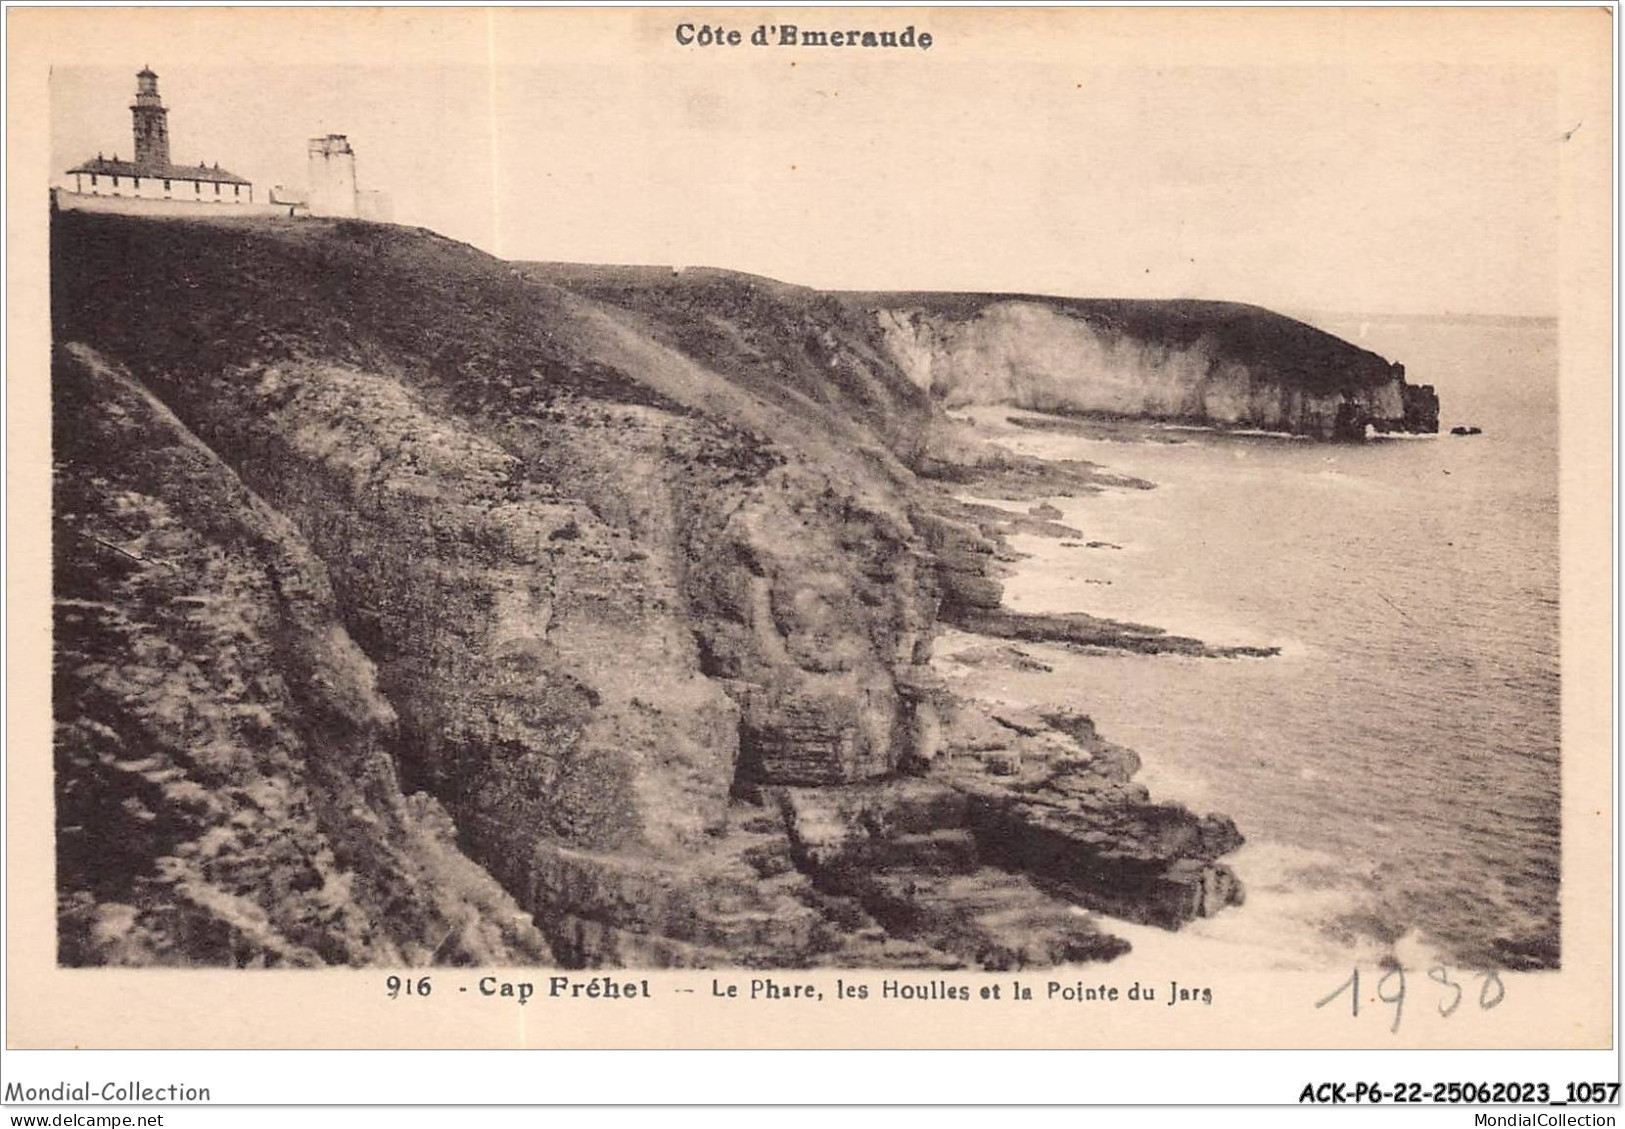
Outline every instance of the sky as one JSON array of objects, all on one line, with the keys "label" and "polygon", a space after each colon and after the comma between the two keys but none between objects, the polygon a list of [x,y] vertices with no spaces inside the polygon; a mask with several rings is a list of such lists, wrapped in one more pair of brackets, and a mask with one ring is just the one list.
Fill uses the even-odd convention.
[{"label": "sky", "polygon": [[[588,11],[463,22],[427,55],[421,27],[354,60],[313,49],[298,63],[257,50],[201,52],[187,36],[101,45],[90,62],[68,59],[50,70],[52,172],[99,152],[129,156],[134,73],[146,64],[159,73],[176,162],[214,161],[263,185],[303,186],[305,138],[336,131],[351,137],[361,186],[390,192],[397,221],[427,226],[510,259],[723,266],[823,288],[1001,290],[1091,296],[1220,298],[1284,308],[1371,312],[1553,315],[1558,308],[1562,146],[1609,139],[1611,124],[1566,120],[1560,65],[1516,50],[1520,26],[1476,28],[1481,44],[1450,26],[1384,50],[1385,38],[1318,24],[1313,37],[1274,25],[1262,47],[1248,26],[1194,26],[1174,40],[1165,12],[1106,25],[1066,12],[983,28],[956,14],[922,9],[843,18],[808,12],[803,26],[936,27],[930,52],[682,47],[673,32],[694,13],[669,8],[628,18]],[[767,18],[738,8],[710,15],[746,33]]]}]

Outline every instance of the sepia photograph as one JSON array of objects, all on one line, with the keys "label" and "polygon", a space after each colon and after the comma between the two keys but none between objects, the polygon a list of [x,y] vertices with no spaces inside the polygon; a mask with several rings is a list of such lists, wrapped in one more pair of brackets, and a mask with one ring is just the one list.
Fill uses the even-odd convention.
[{"label": "sepia photograph", "polygon": [[[46,371],[10,370],[35,401],[40,560],[7,588],[43,629],[10,658],[37,667],[40,746],[9,743],[9,880],[31,874],[26,923],[11,915],[11,1042],[123,1046],[39,985],[17,1011],[20,930],[53,985],[94,969],[138,986],[212,983],[297,993],[321,970],[347,970],[380,1008],[433,983],[436,1006],[625,1007],[777,1003],[814,1017],[792,1045],[919,1045],[921,1025],[947,1023],[951,1045],[1081,1045],[1120,1036],[1044,1022],[978,1031],[970,1010],[1030,999],[1043,1016],[1137,1013],[1121,1045],[1298,1045],[1224,1005],[1277,997],[1314,1044],[1608,1046],[1614,966],[1608,547],[1610,12],[1585,9],[658,9],[594,10],[31,10],[37,158],[9,169],[10,224],[30,227],[44,263],[8,281],[8,303],[35,302]],[[703,1024],[621,1039],[764,1046]],[[139,1037],[198,1046],[179,1026]]]}]

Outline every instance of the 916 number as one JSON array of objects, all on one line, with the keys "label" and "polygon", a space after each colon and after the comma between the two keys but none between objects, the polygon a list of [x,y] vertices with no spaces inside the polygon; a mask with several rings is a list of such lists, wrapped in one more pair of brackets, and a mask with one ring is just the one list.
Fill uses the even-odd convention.
[{"label": "916 number", "polygon": [[428,997],[432,991],[431,977],[423,976],[416,979],[404,978],[397,975],[391,975],[386,978],[385,986],[388,997],[394,999],[404,996]]},{"label": "916 number", "polygon": [[[1386,971],[1377,982],[1376,993],[1377,1000],[1394,1007],[1391,1033],[1397,1033],[1402,1021],[1407,991],[1407,975],[1404,968],[1397,966]],[[1437,1005],[1440,1016],[1448,1018],[1462,1006],[1465,990],[1459,982],[1451,979],[1451,970],[1440,963],[1427,969],[1427,978],[1442,987]],[[1470,974],[1481,980],[1477,1003],[1480,1011],[1491,1011],[1505,1000],[1505,986],[1497,971],[1488,970]],[[1351,976],[1329,995],[1316,1002],[1316,1009],[1324,1007],[1348,991],[1352,1016],[1358,1019],[1361,1004],[1360,971],[1357,966],[1351,971]]]}]

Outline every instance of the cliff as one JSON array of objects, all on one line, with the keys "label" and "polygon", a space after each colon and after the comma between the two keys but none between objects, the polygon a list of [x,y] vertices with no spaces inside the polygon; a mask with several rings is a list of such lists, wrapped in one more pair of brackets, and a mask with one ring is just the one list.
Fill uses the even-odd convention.
[{"label": "cliff", "polygon": [[914,383],[948,407],[1000,403],[1039,411],[1133,417],[1230,428],[1254,428],[1324,438],[1362,438],[1367,431],[1437,433],[1438,401],[1431,386],[1407,385],[1403,367],[1308,325],[1258,307],[1223,302],[1087,300],[1027,296],[923,293],[848,295],[852,308],[868,312],[882,327],[888,352]]},{"label": "cliff", "polygon": [[1001,609],[998,572],[1008,520],[953,501],[941,480],[1012,498],[1130,485],[1085,464],[1037,465],[969,440],[894,358],[886,325],[850,300],[740,275],[511,265],[429,233],[350,221],[178,220],[67,213],[53,219],[55,686],[60,952],[64,963],[477,963],[1014,966],[1111,957],[1125,948],[1075,905],[1172,927],[1241,900],[1221,857],[1241,841],[1232,822],[1155,801],[1132,778],[1138,760],[1101,738],[1082,714],[1019,717],[949,695],[931,663],[938,624],[978,618],[991,635],[1202,654],[1201,644],[1085,617],[1022,617]]},{"label": "cliff", "polygon": [[452,822],[434,798],[400,792],[391,753],[398,736],[397,713],[377,687],[375,668],[342,626],[326,571],[294,530],[140,385],[71,343],[54,365],[56,806],[61,960],[67,964],[229,964],[241,966],[530,962],[549,959],[548,946],[512,898],[457,849]]}]

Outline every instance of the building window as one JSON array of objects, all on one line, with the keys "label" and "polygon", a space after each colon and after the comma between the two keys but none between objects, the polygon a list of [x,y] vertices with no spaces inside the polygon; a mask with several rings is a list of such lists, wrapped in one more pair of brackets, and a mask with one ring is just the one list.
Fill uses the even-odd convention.
[{"label": "building window", "polygon": [[133,182],[133,186],[135,190],[139,191],[140,185],[140,179],[138,175],[132,178]]},{"label": "building window", "polygon": [[164,191],[167,192],[171,191],[171,183],[170,179],[163,179],[163,185]]},{"label": "building window", "polygon": [[240,199],[241,191],[241,185],[234,185],[234,196],[239,197]]},{"label": "building window", "polygon": [[201,194],[201,181],[194,181],[194,188],[196,194]]},{"label": "building window", "polygon": [[112,176],[112,186],[116,188],[119,186],[119,178],[116,174]]},{"label": "building window", "polygon": [[98,174],[92,172],[91,177],[91,184],[94,188],[98,183]]},{"label": "building window", "polygon": [[220,182],[214,182],[214,192],[217,197],[220,193],[220,189],[221,187]]}]

